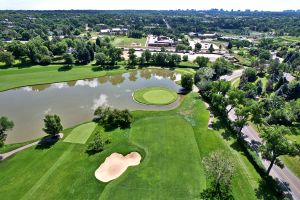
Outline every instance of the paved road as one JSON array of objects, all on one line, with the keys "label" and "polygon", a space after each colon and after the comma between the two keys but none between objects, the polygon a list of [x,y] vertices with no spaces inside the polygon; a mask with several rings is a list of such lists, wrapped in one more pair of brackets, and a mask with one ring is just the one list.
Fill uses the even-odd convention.
[{"label": "paved road", "polygon": [[[23,146],[8,152],[1,154],[0,155],[0,161],[5,159],[15,154],[16,153],[17,153],[31,147],[40,143],[40,142],[44,142],[41,140],[39,141],[37,141]],[[63,133],[59,133],[59,139],[62,139],[64,137]]]},{"label": "paved road", "polygon": [[165,19],[162,20],[165,22],[165,23],[167,27],[167,29],[171,29],[171,27]]},{"label": "paved road", "polygon": [[[300,179],[293,174],[286,166],[282,169],[275,165],[274,166],[269,174],[279,181],[286,193],[291,195],[293,199],[298,200],[300,200]],[[242,128],[242,132],[244,135],[245,139],[249,144],[252,147],[258,152],[258,148],[259,146],[262,142],[262,140],[259,136],[259,134],[254,128],[249,125],[245,125],[243,129]],[[243,70],[236,70],[230,75],[223,76],[220,78],[228,81],[231,81],[241,76]],[[233,109],[229,112],[228,116],[231,121],[235,121],[236,117],[234,109]],[[263,163],[266,168],[268,168],[269,164],[269,162],[265,160],[262,159]]]}]

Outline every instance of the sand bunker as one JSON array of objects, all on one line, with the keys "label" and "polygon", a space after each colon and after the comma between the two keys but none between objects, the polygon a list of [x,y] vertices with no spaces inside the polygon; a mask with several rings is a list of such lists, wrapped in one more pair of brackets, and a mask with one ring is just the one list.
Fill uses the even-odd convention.
[{"label": "sand bunker", "polygon": [[123,174],[127,169],[130,166],[136,166],[140,164],[141,158],[140,154],[136,152],[132,152],[124,157],[122,154],[117,153],[113,153],[108,157],[105,160],[95,172],[95,175],[97,179],[103,182],[108,182],[117,178]]}]

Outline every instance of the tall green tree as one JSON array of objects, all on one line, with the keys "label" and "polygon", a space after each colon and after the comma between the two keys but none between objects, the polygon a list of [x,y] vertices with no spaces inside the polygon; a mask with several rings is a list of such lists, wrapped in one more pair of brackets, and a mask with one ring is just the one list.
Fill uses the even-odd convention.
[{"label": "tall green tree", "polygon": [[181,84],[183,88],[190,91],[191,90],[192,90],[194,82],[193,81],[193,76],[188,74],[184,74],[183,76],[182,74],[181,80]]},{"label": "tall green tree", "polygon": [[12,66],[15,60],[14,57],[11,52],[0,52],[0,62],[4,62],[7,66]]},{"label": "tall green tree", "polygon": [[194,60],[194,64],[195,62],[199,67],[200,68],[207,67],[207,66],[209,62],[209,58],[201,56],[199,56]]},{"label": "tall green tree", "polygon": [[135,50],[133,49],[129,49],[128,56],[129,57],[128,60],[128,65],[129,67],[133,67],[137,65],[137,56],[135,54]]},{"label": "tall green tree", "polygon": [[152,54],[151,53],[149,49],[145,49],[147,50],[143,51],[144,56],[145,54],[145,59],[147,63],[149,63],[151,59]]},{"label": "tall green tree", "polygon": [[267,127],[263,127],[262,130],[262,135],[263,143],[260,148],[261,154],[262,152],[262,157],[267,160],[271,162],[267,170],[267,174],[269,174],[274,164],[275,164],[282,168],[284,166],[282,162],[280,161],[279,156],[287,155],[289,156],[293,156],[300,155],[299,149],[297,144],[292,142],[287,139],[286,135],[290,133],[288,129],[282,126],[271,126]]},{"label": "tall green tree", "polygon": [[233,160],[227,155],[224,152],[220,151],[215,151],[203,159],[202,163],[203,163],[205,173],[210,182],[210,187],[202,192],[201,195],[201,199],[205,199],[209,200],[213,199],[218,200],[226,200],[233,199],[232,195],[231,194],[231,188],[232,178],[234,174],[235,168]]},{"label": "tall green tree", "polygon": [[73,67],[71,66],[75,63],[75,59],[73,55],[71,54],[64,54],[64,56],[63,56],[65,64],[69,67]]},{"label": "tall green tree", "polygon": [[63,130],[63,126],[61,124],[61,120],[59,116],[57,115],[46,115],[44,119],[44,125],[45,127],[43,129],[44,132],[52,136],[54,136],[61,132]]},{"label": "tall green tree", "polygon": [[208,50],[209,50],[210,53],[213,53],[215,50],[213,46],[213,44],[211,44]]},{"label": "tall green tree", "polygon": [[7,136],[7,134],[5,134],[6,131],[11,130],[14,126],[14,125],[13,121],[11,121],[6,117],[0,117],[0,147],[3,146]]},{"label": "tall green tree", "polygon": [[201,43],[196,43],[195,45],[195,49],[194,49],[196,52],[201,51],[202,47]]}]

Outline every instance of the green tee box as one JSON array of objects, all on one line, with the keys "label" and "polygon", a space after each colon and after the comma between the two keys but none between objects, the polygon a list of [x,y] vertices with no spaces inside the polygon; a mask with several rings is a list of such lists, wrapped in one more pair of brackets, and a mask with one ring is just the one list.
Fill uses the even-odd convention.
[{"label": "green tee box", "polygon": [[96,127],[96,123],[92,122],[91,122],[79,126],[72,130],[72,132],[68,135],[64,141],[64,142],[77,143],[81,144],[85,144],[86,142],[89,138],[93,132]]}]

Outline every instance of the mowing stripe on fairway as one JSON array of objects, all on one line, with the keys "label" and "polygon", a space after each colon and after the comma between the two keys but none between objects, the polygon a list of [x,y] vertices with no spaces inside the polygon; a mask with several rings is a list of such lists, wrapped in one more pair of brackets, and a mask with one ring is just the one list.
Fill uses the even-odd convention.
[{"label": "mowing stripe on fairway", "polygon": [[47,171],[33,186],[20,200],[33,199],[34,195],[33,194],[43,185],[44,185],[47,180],[58,167],[62,164],[69,155],[74,147],[73,145],[69,147],[58,159]]},{"label": "mowing stripe on fairway", "polygon": [[72,132],[65,138],[64,142],[77,143],[81,144],[85,144],[88,139],[93,132],[96,127],[96,123],[92,122],[91,122],[79,126],[72,130]]}]

